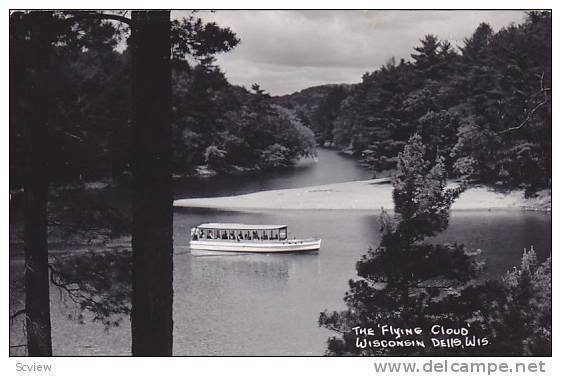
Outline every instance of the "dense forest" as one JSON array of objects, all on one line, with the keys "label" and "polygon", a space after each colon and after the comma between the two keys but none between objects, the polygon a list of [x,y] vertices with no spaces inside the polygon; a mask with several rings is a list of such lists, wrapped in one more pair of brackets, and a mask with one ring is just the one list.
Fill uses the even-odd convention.
[{"label": "dense forest", "polygon": [[[172,55],[173,125],[173,166],[175,175],[196,174],[203,166],[219,173],[238,173],[291,165],[300,157],[314,155],[316,144],[334,147],[353,155],[363,164],[377,172],[395,170],[397,155],[413,133],[420,133],[424,143],[431,146],[433,154],[447,157],[447,167],[452,176],[466,176],[474,181],[502,188],[523,188],[530,194],[551,185],[551,13],[530,11],[524,24],[510,26],[495,32],[486,24],[481,24],[462,45],[455,47],[433,35],[426,35],[414,49],[410,60],[390,61],[377,70],[365,73],[360,83],[311,87],[290,95],[271,97],[256,84],[250,90],[230,84],[209,53],[197,51],[190,60],[178,53]],[[89,30],[77,40],[57,47],[56,68],[49,77],[53,96],[48,136],[56,147],[49,151],[48,159],[54,178],[59,181],[94,180],[106,177],[120,177],[130,172],[129,147],[130,118],[129,101],[129,51],[118,49],[126,35],[110,22],[89,22]],[[21,185],[21,162],[24,151],[23,131],[15,120],[10,127],[10,184],[13,189]],[[199,21],[189,33],[200,34],[201,42],[210,45],[210,52],[234,49],[239,40],[231,32],[224,49],[213,45],[212,32],[220,29],[217,25],[206,26]],[[25,111],[24,105],[13,103],[11,113]]]},{"label": "dense forest", "polygon": [[454,176],[465,176],[473,181],[508,189],[523,188],[528,194],[551,186],[551,14],[547,12],[529,12],[524,23],[506,27],[496,32],[483,22],[462,45],[455,47],[433,35],[426,35],[414,49],[410,60],[390,61],[375,71],[365,73],[360,83],[353,85],[330,85],[315,87],[287,96],[276,98],[277,103],[291,109],[307,125],[314,130],[318,142],[350,153],[375,171],[393,170],[396,166],[398,154],[412,134],[419,133],[424,143],[430,147],[433,156],[439,155],[447,157],[447,169]]},{"label": "dense forest", "polygon": [[[207,166],[218,173],[238,173],[291,165],[300,157],[313,155],[316,151],[313,133],[289,112],[271,102],[268,94],[256,84],[250,90],[229,84],[224,74],[215,63],[214,54],[231,50],[240,42],[234,33],[213,23],[203,23],[199,17],[191,16],[188,20],[172,22],[172,95],[173,173],[180,175],[194,174],[199,166]],[[81,21],[81,27],[62,38],[53,47],[52,66],[49,72],[49,123],[47,133],[52,148],[46,156],[53,182],[62,183],[99,180],[105,178],[119,178],[130,174],[130,50],[122,46],[129,32],[113,23],[94,19]],[[22,166],[26,150],[24,130],[20,119],[25,115],[30,98],[23,98],[19,101],[11,101],[10,146],[10,187],[15,190],[21,187],[23,176]],[[12,22],[11,42],[16,49],[25,36],[17,30],[18,22]],[[29,74],[19,79],[31,86],[33,77]]]}]

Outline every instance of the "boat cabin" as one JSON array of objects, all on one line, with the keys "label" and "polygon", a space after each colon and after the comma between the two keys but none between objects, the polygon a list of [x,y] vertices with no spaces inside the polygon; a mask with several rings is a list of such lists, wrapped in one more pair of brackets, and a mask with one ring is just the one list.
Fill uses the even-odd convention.
[{"label": "boat cabin", "polygon": [[288,234],[286,225],[251,225],[231,223],[204,223],[192,229],[191,234],[191,240],[208,240],[261,241],[286,241]]}]

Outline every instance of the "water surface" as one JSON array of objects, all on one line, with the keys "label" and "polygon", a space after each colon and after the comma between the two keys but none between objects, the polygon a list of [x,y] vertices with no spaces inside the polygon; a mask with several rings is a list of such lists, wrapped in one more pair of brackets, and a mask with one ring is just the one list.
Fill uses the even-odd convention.
[{"label": "water surface", "polygon": [[295,188],[359,180],[366,180],[372,178],[372,172],[358,166],[356,160],[332,150],[324,149],[318,149],[318,155],[316,159],[309,158],[303,159],[292,168],[285,168],[257,173],[247,176],[225,176],[203,177],[181,179],[175,182],[175,199],[195,197],[212,197],[238,195],[267,190]]},{"label": "water surface", "polygon": [[[174,354],[179,355],[323,355],[327,338],[334,334],[316,325],[320,311],[344,309],[343,297],[350,279],[356,277],[355,266],[357,260],[371,247],[376,247],[380,241],[378,212],[341,210],[300,211],[296,210],[256,211],[241,212],[204,209],[177,209],[174,218]],[[532,212],[510,211],[457,211],[452,214],[449,229],[435,240],[463,242],[470,249],[480,249],[487,260],[486,277],[498,276],[519,263],[523,248],[535,247],[542,260],[551,252],[551,215]],[[277,223],[289,225],[290,236],[303,237],[316,236],[322,238],[322,247],[319,254],[289,255],[191,256],[187,248],[189,228],[203,222]],[[261,176],[186,180],[176,187],[178,197],[197,197],[239,194],[268,189],[290,188],[371,178],[370,172],[360,169],[355,162],[332,151],[321,150],[318,162],[308,161],[293,169]],[[56,354],[99,355],[126,355],[130,353],[130,322],[126,317],[121,326],[104,330],[102,325],[88,322],[81,324],[68,319],[68,313],[78,311],[70,302],[61,300],[59,292],[53,288],[51,296],[54,350]]]}]

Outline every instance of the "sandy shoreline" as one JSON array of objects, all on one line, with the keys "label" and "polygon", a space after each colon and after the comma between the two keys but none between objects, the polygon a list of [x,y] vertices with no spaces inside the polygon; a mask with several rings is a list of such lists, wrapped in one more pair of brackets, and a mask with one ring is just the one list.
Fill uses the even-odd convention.
[{"label": "sandy shoreline", "polygon": [[[387,179],[370,179],[372,180],[356,181],[300,188],[265,191],[235,196],[181,199],[173,201],[175,207],[205,208],[233,210],[370,210],[389,209],[393,208],[392,193],[392,186]],[[476,187],[466,190],[452,206],[452,210],[478,210],[501,209],[528,210],[550,210],[550,198],[548,207],[547,198],[529,200],[525,199],[522,191],[513,191],[507,194],[495,192],[485,187]]]}]

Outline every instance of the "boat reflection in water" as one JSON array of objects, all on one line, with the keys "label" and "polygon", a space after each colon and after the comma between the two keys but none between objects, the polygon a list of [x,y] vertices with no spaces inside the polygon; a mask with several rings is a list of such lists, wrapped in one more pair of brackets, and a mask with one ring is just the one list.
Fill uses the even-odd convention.
[{"label": "boat reflection in water", "polygon": [[248,253],[267,253],[265,254],[290,253],[318,252],[321,244],[321,239],[288,239],[288,231],[286,225],[252,225],[233,223],[204,223],[191,229],[191,234],[190,247],[192,255],[218,255]]}]

